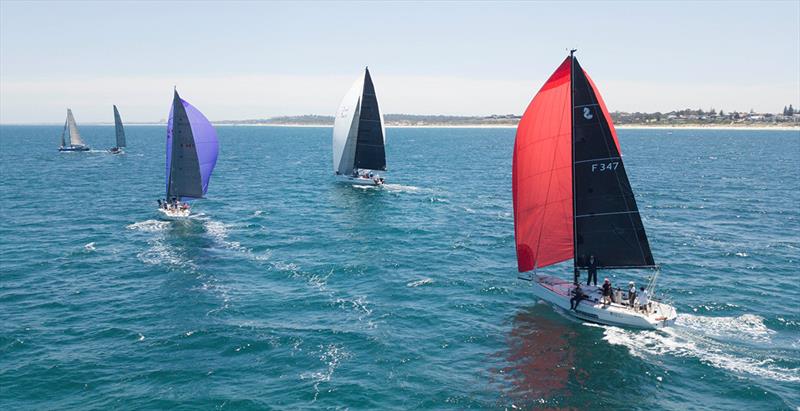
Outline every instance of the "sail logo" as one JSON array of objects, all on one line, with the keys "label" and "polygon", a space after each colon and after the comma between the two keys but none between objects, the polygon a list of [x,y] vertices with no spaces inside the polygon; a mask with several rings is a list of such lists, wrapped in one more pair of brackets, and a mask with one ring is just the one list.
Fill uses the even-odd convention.
[{"label": "sail logo", "polygon": [[593,115],[588,107],[584,107],[583,110],[583,117],[588,120],[591,120],[593,117]]}]

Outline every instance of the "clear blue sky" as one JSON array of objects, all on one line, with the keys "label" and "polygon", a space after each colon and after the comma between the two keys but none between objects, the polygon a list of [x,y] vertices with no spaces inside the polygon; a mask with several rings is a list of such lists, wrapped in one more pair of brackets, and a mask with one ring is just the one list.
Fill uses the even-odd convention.
[{"label": "clear blue sky", "polygon": [[384,113],[465,114],[521,113],[540,86],[566,55],[565,49],[576,46],[581,63],[597,83],[611,110],[650,111],[694,107],[777,112],[788,104],[800,105],[800,1],[746,2],[499,2],[383,3],[351,2],[330,3],[232,2],[0,2],[0,123],[61,122],[68,105],[82,122],[111,121],[111,104],[117,104],[127,121],[156,121],[168,115],[172,85],[212,120],[258,118],[288,114],[331,114],[364,65],[370,66]]}]

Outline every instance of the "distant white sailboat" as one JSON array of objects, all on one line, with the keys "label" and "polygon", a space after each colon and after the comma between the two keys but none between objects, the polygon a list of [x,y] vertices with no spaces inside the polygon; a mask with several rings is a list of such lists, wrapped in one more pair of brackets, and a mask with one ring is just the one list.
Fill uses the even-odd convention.
[{"label": "distant white sailboat", "polygon": [[385,142],[385,129],[383,117],[380,111],[373,83],[368,68],[365,68],[364,73],[354,84],[342,101],[336,115],[333,133],[333,166],[335,175],[346,182],[361,185],[382,185],[385,181],[376,171],[386,171]]},{"label": "distant white sailboat", "polygon": [[63,130],[62,129],[61,143],[59,151],[63,152],[84,151],[89,151],[90,149],[83,141],[80,136],[72,111],[68,107],[67,112],[67,116]]},{"label": "distant white sailboat", "polygon": [[126,147],[126,140],[123,126],[120,115],[115,104],[113,108],[115,124],[116,142],[116,146],[108,150],[114,154],[118,154],[123,153],[122,148]]}]

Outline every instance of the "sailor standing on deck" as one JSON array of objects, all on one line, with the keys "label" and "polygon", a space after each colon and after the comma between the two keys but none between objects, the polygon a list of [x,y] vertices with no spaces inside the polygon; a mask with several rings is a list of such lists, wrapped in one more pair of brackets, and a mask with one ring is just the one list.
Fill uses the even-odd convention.
[{"label": "sailor standing on deck", "polygon": [[638,296],[640,310],[649,313],[649,294],[647,290],[643,287],[640,287],[640,292]]},{"label": "sailor standing on deck", "polygon": [[588,274],[587,285],[589,285],[593,282],[596,287],[597,283],[597,262],[593,254],[589,257],[588,270]]},{"label": "sailor standing on deck", "polygon": [[629,283],[628,295],[628,299],[629,307],[631,308],[635,308],[636,290],[635,284],[632,280]]},{"label": "sailor standing on deck", "polygon": [[606,277],[602,286],[602,291],[603,303],[604,305],[609,304],[613,301],[612,298],[612,286],[609,279],[607,278]]}]

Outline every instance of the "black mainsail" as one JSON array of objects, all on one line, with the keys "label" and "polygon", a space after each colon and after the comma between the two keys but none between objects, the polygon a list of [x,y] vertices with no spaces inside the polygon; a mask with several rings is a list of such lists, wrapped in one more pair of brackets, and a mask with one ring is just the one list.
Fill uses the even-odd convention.
[{"label": "black mainsail", "polygon": [[126,142],[125,137],[124,130],[120,115],[116,106],[117,105],[113,105],[114,118],[115,122],[116,144],[116,148],[121,148],[126,146]]},{"label": "black mainsail", "polygon": [[587,268],[589,256],[595,255],[599,268],[653,268],[655,264],[630,183],[616,142],[604,110],[601,106],[595,89],[576,59],[572,57],[572,132],[573,147],[574,251],[575,267]]},{"label": "black mainsail", "polygon": [[190,121],[185,107],[176,90],[173,99],[171,130],[171,149],[168,153],[168,168],[166,197],[168,201],[174,198],[202,198],[204,194],[198,157],[195,146],[195,141]]},{"label": "black mainsail", "polygon": [[381,123],[380,113],[373,83],[368,69],[366,69],[360,109],[358,130],[357,135],[354,164],[356,168],[375,170],[386,170],[386,164],[383,129]]}]

